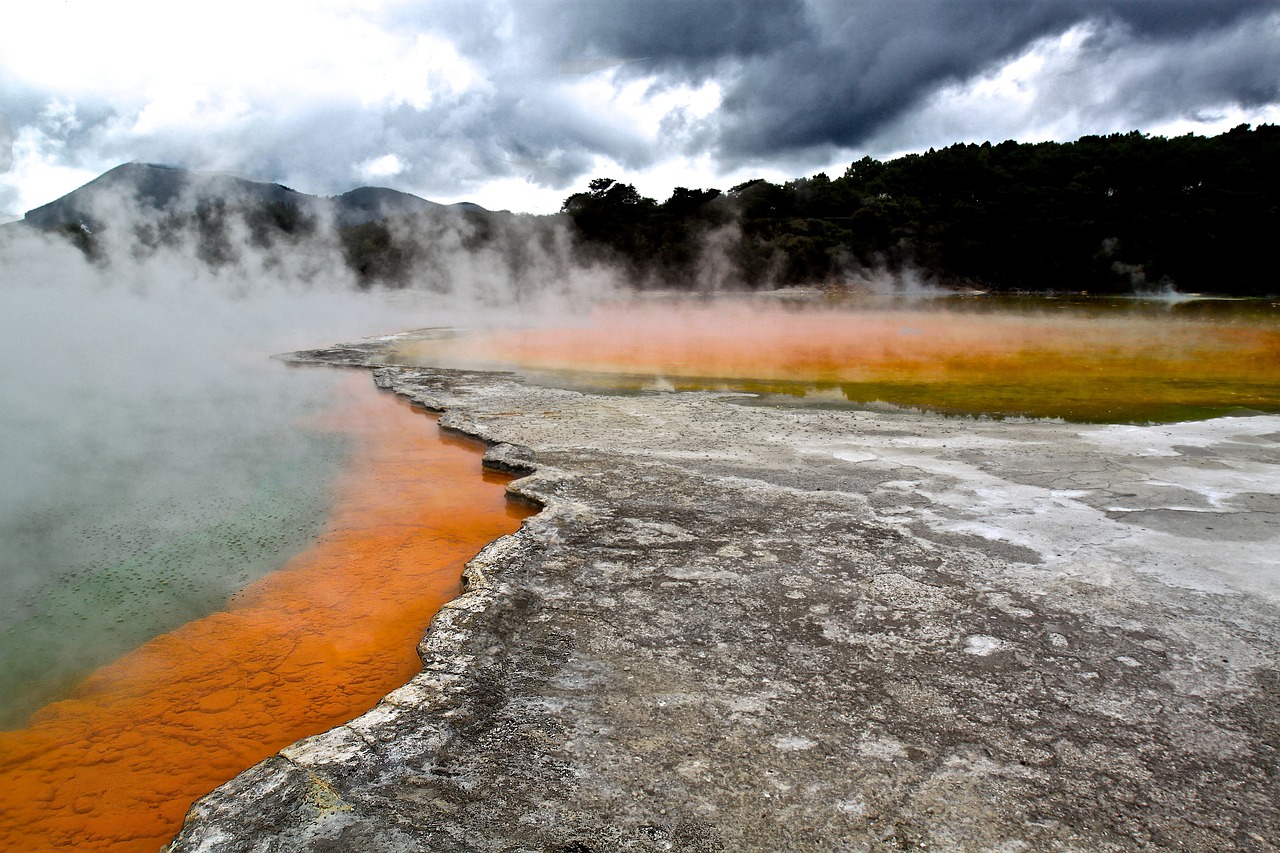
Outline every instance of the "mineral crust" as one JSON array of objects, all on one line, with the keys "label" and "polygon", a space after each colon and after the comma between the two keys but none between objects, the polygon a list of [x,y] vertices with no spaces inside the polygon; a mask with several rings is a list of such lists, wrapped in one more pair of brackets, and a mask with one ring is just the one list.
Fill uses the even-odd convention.
[{"label": "mineral crust", "polygon": [[389,366],[394,338],[291,356],[293,360],[374,367],[377,384],[443,413],[442,425],[489,441],[488,465],[526,474],[509,491],[544,508],[517,533],[493,543],[468,565],[465,594],[442,610],[421,644],[422,674],[351,723],[291,746],[197,802],[169,851],[865,851],[911,849],[983,851],[1275,850],[1280,834],[1280,618],[1280,417],[1253,417],[1149,427],[979,421],[912,413],[755,407],[742,395],[704,393],[606,395],[539,387],[514,376]]}]

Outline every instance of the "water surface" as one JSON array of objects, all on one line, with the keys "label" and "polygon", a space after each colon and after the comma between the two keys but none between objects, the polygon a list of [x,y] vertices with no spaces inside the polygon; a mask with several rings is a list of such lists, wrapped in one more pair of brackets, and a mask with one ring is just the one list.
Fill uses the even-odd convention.
[{"label": "water surface", "polygon": [[923,299],[729,297],[635,301],[604,306],[573,322],[552,322],[529,328],[482,330],[404,344],[398,354],[404,362],[487,369],[516,369],[540,381],[624,391],[729,390],[756,394],[761,401],[910,407],[973,416],[1052,418],[1086,422],[1169,422],[1235,413],[1280,411],[1280,313],[1272,303],[1257,301],[1166,301],[967,297]]},{"label": "water surface", "polygon": [[320,537],[280,570],[259,579],[235,595],[225,608],[156,638],[94,672],[64,699],[38,710],[24,729],[0,734],[0,849],[34,851],[70,849],[152,853],[175,833],[191,802],[284,746],[358,716],[421,669],[415,646],[440,604],[457,594],[463,564],[491,540],[515,530],[531,510],[505,500],[505,477],[481,475],[479,444],[442,437],[432,420],[391,395],[377,391],[362,371],[323,423],[327,429],[344,434],[353,445]]}]

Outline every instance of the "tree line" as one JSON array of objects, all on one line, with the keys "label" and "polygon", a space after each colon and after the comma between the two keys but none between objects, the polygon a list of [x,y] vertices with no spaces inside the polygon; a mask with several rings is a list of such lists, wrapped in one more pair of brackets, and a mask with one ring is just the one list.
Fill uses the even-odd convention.
[{"label": "tree line", "polygon": [[[1270,248],[1280,230],[1280,125],[1240,126],[1218,136],[1153,137],[1135,131],[1068,142],[959,144],[884,161],[863,156],[834,179],[823,173],[778,184],[754,179],[725,190],[677,187],[664,202],[644,197],[631,184],[600,177],[566,199],[558,215],[532,216],[473,209],[392,215],[336,231],[338,249],[360,286],[443,287],[467,272],[456,264],[459,251],[513,270],[535,269],[528,256],[562,256],[561,235],[567,231],[572,247],[568,260],[609,265],[641,289],[758,288],[847,282],[868,270],[915,271],[940,284],[1004,291],[1133,292],[1171,287],[1186,291],[1256,296],[1280,293]],[[251,251],[298,247],[324,235],[314,213],[290,201],[234,201],[210,197],[188,212],[167,211],[131,226],[135,257],[164,247],[194,244],[198,259],[214,268],[235,262],[245,241]],[[96,260],[103,260],[99,235],[77,222],[46,228],[59,232]]]},{"label": "tree line", "polygon": [[623,262],[638,285],[693,287],[706,280],[706,264],[728,265],[733,279],[748,287],[840,282],[859,269],[917,270],[941,283],[997,290],[1125,292],[1174,287],[1184,291],[1258,295],[1280,292],[1270,248],[1280,228],[1280,126],[1240,126],[1219,136],[1152,137],[1138,132],[1084,137],[1074,142],[960,144],[885,161],[863,157],[834,179],[823,173],[778,184],[754,179],[727,190],[678,188],[663,202],[641,196],[632,185],[601,177],[566,199],[561,212],[571,217],[584,251]]}]

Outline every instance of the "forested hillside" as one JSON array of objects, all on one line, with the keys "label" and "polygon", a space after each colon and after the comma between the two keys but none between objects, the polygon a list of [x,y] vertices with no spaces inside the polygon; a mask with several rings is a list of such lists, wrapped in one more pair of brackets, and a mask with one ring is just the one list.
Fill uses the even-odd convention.
[{"label": "forested hillside", "polygon": [[693,287],[706,282],[709,273],[756,287],[840,281],[859,268],[914,268],[944,284],[962,284],[991,289],[1114,292],[1175,287],[1181,290],[1251,295],[1280,292],[1271,246],[1280,230],[1280,126],[1240,127],[1217,137],[1151,137],[1138,133],[1086,137],[1071,143],[961,144],[886,161],[862,158],[834,179],[824,173],[778,185],[757,179],[724,191],[677,188],[664,203],[643,197],[630,185],[599,178],[563,203],[589,252],[623,259],[638,283]]},{"label": "forested hillside", "polygon": [[527,258],[572,249],[563,260],[606,264],[636,287],[671,289],[765,288],[855,281],[868,271],[914,271],[939,284],[995,290],[1121,292],[1164,290],[1258,296],[1280,293],[1272,247],[1280,227],[1280,126],[1241,126],[1217,137],[1152,137],[1136,132],[1057,143],[960,144],[885,161],[863,157],[834,179],[824,173],[779,184],[755,179],[723,191],[677,187],[664,202],[642,196],[631,184],[600,177],[566,199],[559,215],[539,216],[492,212],[468,203],[444,206],[392,189],[366,187],[326,200],[277,185],[143,164],[126,164],[3,228],[34,227],[64,235],[95,260],[103,260],[103,232],[128,233],[133,256],[145,256],[164,246],[193,246],[196,259],[215,267],[234,263],[242,252],[306,247],[311,240],[336,245],[360,286],[444,288],[491,262],[515,271],[530,268]]}]

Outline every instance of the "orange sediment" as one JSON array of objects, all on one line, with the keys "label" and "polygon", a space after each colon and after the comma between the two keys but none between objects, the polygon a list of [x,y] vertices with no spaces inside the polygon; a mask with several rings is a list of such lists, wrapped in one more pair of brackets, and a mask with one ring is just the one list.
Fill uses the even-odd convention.
[{"label": "orange sediment", "polygon": [[1114,311],[1106,314],[1064,311],[853,309],[798,310],[790,306],[722,301],[709,304],[673,302],[603,307],[579,324],[552,328],[504,329],[402,344],[399,356],[406,362],[460,367],[518,369],[587,378],[587,383],[642,390],[653,377],[676,389],[725,388],[798,396],[831,390],[854,402],[880,401],[976,414],[1020,414],[1084,420],[1172,420],[1195,415],[1194,407],[1280,409],[1280,324],[1273,319],[1222,322],[1212,318],[1180,319]]},{"label": "orange sediment", "polygon": [[445,438],[404,401],[376,392],[362,376],[351,391],[357,400],[332,417],[332,427],[352,434],[357,450],[338,484],[335,504],[322,537],[280,571],[251,585],[222,611],[157,638],[88,678],[71,697],[36,712],[25,730],[0,733],[0,851],[82,850],[155,851],[173,836],[191,802],[285,745],[358,716],[419,671],[415,646],[440,604],[457,595],[462,567],[485,543],[515,530],[530,511],[506,500],[502,478],[481,474],[476,443]]}]

